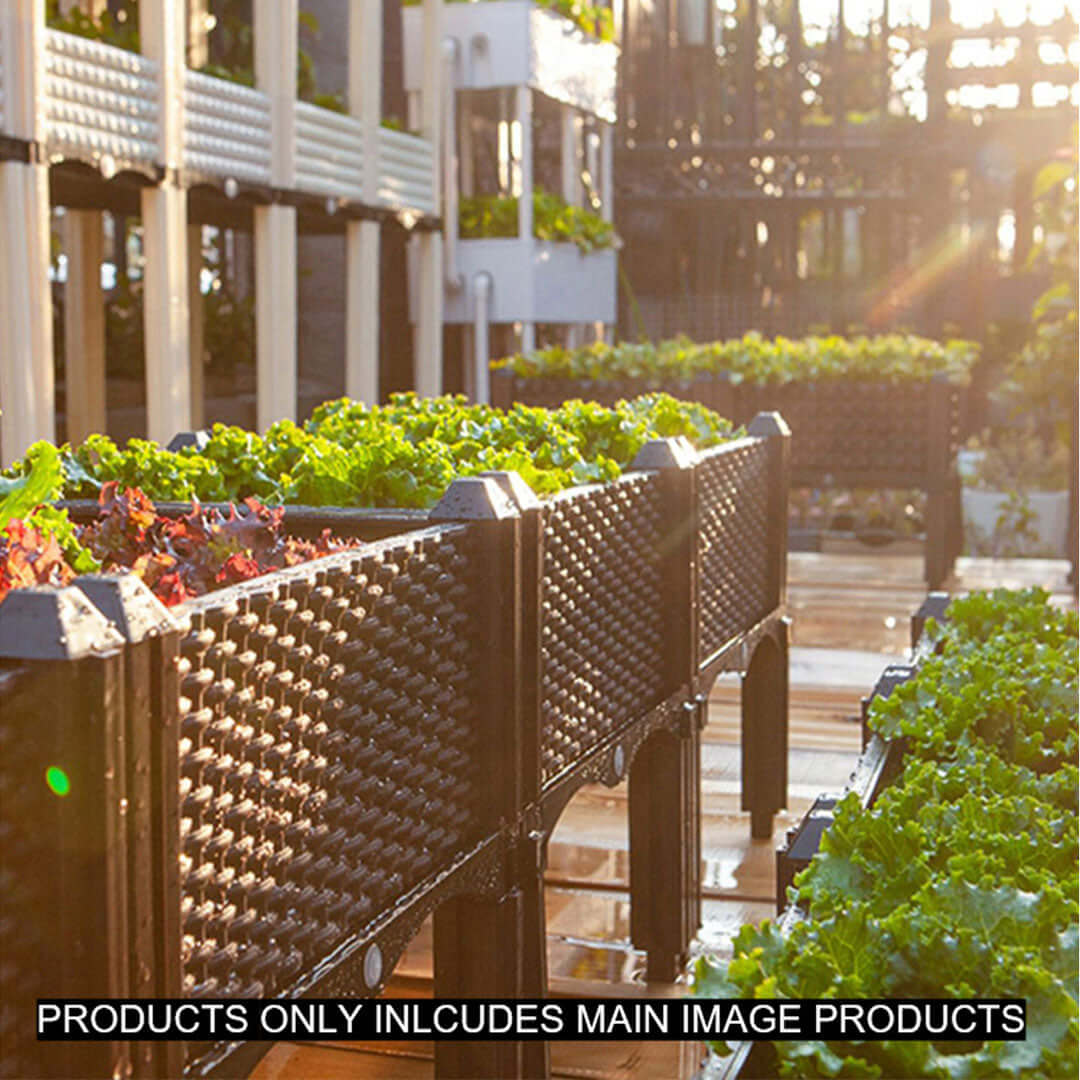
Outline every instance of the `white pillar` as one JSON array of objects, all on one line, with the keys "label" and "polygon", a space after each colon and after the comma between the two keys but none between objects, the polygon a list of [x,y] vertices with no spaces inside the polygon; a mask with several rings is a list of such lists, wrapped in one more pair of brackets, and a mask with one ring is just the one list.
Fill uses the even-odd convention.
[{"label": "white pillar", "polygon": [[145,260],[144,277],[144,314],[146,369],[147,437],[164,445],[177,433],[191,429],[191,368],[187,271],[186,192],[169,182],[163,182],[159,187],[142,189],[141,200]]},{"label": "white pillar", "polygon": [[207,22],[209,11],[209,0],[187,0],[188,27],[187,46],[189,67],[196,69],[203,67],[209,61],[209,42]]},{"label": "white pillar", "polygon": [[[256,207],[254,217],[256,264],[256,318],[257,426],[262,432],[278,419],[295,418],[297,410],[297,269],[296,208],[276,204]],[[295,157],[295,103],[297,52],[297,0],[253,0],[256,86],[270,97],[272,142],[271,181],[278,188],[294,187]]]},{"label": "white pillar", "polygon": [[188,288],[190,363],[191,427],[194,431],[200,429],[205,425],[204,379],[205,369],[205,308],[201,285],[202,261],[202,226],[189,224],[187,228],[188,260]]},{"label": "white pillar", "polygon": [[0,163],[0,273],[0,398],[3,464],[7,464],[21,456],[30,444],[40,439],[55,439],[52,310],[49,276],[50,232],[47,166],[8,161]]},{"label": "white pillar", "polygon": [[[414,240],[417,249],[419,311],[415,339],[415,386],[417,393],[425,397],[442,393],[443,249],[441,233],[428,231]],[[451,87],[442,87],[442,0],[423,0],[423,77],[420,102],[420,134],[432,142],[436,167],[433,179],[436,207],[440,204],[440,176],[438,164],[441,160],[441,127],[444,116],[441,94],[454,92]]]},{"label": "white pillar", "polygon": [[257,428],[263,432],[279,419],[295,419],[297,406],[297,239],[294,207],[269,206],[256,208],[254,219],[255,262],[257,388],[256,399]]},{"label": "white pillar", "polygon": [[601,206],[600,213],[604,220],[611,222],[614,218],[613,193],[613,124],[601,121],[599,126],[600,144],[600,158],[599,169],[600,173],[599,192],[601,200]]},{"label": "white pillar", "polygon": [[492,282],[490,274],[480,273],[474,279],[475,308],[474,325],[467,337],[464,355],[467,369],[471,368],[470,376],[467,380],[468,391],[475,403],[490,404],[490,301]]},{"label": "white pillar", "polygon": [[90,434],[106,432],[105,310],[101,278],[101,269],[104,256],[104,215],[102,211],[68,209],[65,214],[64,247],[67,260],[67,279],[64,287],[65,367],[67,437],[72,444],[81,444]]},{"label": "white pillar", "polygon": [[467,90],[457,91],[457,115],[460,180],[460,194],[466,197],[475,196],[475,168],[472,111],[470,107],[471,103],[471,92]]},{"label": "white pillar", "polygon": [[582,121],[574,106],[566,104],[559,105],[561,125],[561,176],[562,198],[570,205],[581,205],[581,137],[583,126]]},{"label": "white pillar", "polygon": [[526,353],[534,351],[536,347],[535,326],[534,322],[525,322],[521,324],[521,352]]},{"label": "white pillar", "polygon": [[[380,293],[380,225],[376,220],[349,221],[346,227],[346,331],[345,392],[350,397],[372,404],[378,401],[380,341],[379,303]],[[363,183],[366,203],[375,204],[377,195],[381,125],[382,41],[382,0],[359,0],[349,8],[349,107],[352,114],[360,117],[364,124]]]},{"label": "white pillar", "polygon": [[157,187],[142,189],[141,198],[144,244],[144,314],[146,365],[147,432],[148,438],[165,444],[178,432],[191,429],[191,363],[189,338],[187,212],[186,192],[175,184],[175,171],[182,166],[185,9],[182,0],[142,0],[139,6],[139,27],[142,52],[159,64],[159,95],[158,108],[161,156],[167,175]]},{"label": "white pillar", "polygon": [[[613,145],[614,125],[602,120],[599,124],[599,168],[600,176],[598,189],[601,201],[600,214],[603,219],[610,222],[614,220],[613,184]],[[597,341],[606,340],[609,344],[614,342],[613,327],[606,327],[602,322],[596,322],[595,327]],[[597,182],[594,175],[593,182]]]},{"label": "white pillar", "polygon": [[442,393],[443,275],[442,234],[436,231],[425,231],[417,237],[419,278],[418,284],[419,316],[415,341],[415,390],[421,397],[436,396]]},{"label": "white pillar", "polygon": [[[532,92],[529,87],[520,86],[515,89],[515,120],[518,130],[519,146],[518,165],[520,181],[520,192],[518,212],[518,239],[521,246],[521,258],[525,266],[532,262],[534,244],[532,105]],[[522,352],[531,352],[535,347],[535,324],[525,321],[522,325]]]},{"label": "white pillar", "polygon": [[346,332],[345,392],[348,397],[370,404],[377,403],[379,394],[380,320],[380,225],[375,220],[349,221],[346,227]]},{"label": "white pillar", "polygon": [[[21,456],[30,444],[39,439],[55,438],[52,313],[49,278],[50,240],[48,173],[45,164],[0,161],[0,398],[2,441],[0,453],[5,464]],[[5,98],[5,134],[31,141],[44,140],[43,88],[44,0],[8,0],[0,6],[0,61],[3,65]]]}]

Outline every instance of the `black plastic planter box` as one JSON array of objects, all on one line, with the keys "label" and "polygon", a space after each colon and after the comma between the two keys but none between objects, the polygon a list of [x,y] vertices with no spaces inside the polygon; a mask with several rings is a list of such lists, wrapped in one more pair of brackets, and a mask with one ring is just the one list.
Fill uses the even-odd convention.
[{"label": "black plastic planter box", "polygon": [[609,381],[517,376],[503,368],[492,372],[493,403],[505,409],[515,402],[555,408],[564,401],[577,397],[606,405],[653,390],[662,390],[684,400],[699,402],[736,421],[744,423],[763,410],[779,410],[791,427],[791,483],[793,487],[834,487],[923,490],[928,496],[925,578],[932,589],[946,580],[964,543],[956,458],[961,441],[966,389],[943,378],[893,384],[843,379],[772,386],[732,382],[724,375],[702,375],[690,380],[626,379]]},{"label": "black plastic planter box", "polygon": [[[786,794],[787,628],[784,607],[788,435],[779,416],[762,416],[747,438],[698,455],[679,439],[646,445],[631,472],[613,483],[573,489],[541,504],[513,473],[457,480],[431,513],[289,509],[289,527],[369,538],[357,546],[166,610],[134,576],[89,576],[66,588],[13,592],[0,607],[0,846],[3,1022],[0,1061],[2,1075],[235,1075],[248,1069],[265,1047],[155,1043],[39,1044],[33,1040],[33,1001],[40,996],[361,996],[379,993],[423,918],[435,913],[435,991],[439,996],[542,997],[546,983],[543,875],[547,839],[568,799],[586,782],[630,780],[632,935],[655,979],[675,977],[699,922],[699,738],[709,686],[721,670],[744,671],[744,801],[756,835],[767,835]],[[439,1043],[439,1075],[543,1075],[547,1052],[541,1043]]]}]

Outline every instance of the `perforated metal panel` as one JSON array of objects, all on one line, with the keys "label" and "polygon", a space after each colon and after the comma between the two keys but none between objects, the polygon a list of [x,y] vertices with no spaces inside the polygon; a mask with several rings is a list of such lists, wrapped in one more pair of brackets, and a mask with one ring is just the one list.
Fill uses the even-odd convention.
[{"label": "perforated metal panel", "polygon": [[454,526],[415,533],[299,567],[277,588],[259,581],[188,605],[191,627],[182,643],[181,807],[184,993],[194,996],[279,994],[345,937],[356,933],[477,840],[476,720],[478,715],[478,582],[475,549],[463,527]]},{"label": "perforated metal panel", "polygon": [[700,511],[698,547],[700,582],[699,605],[702,661],[706,661],[738,634],[749,629],[769,611],[767,530],[768,522],[768,446],[760,441],[750,441],[704,453],[697,473]]},{"label": "perforated metal panel", "polygon": [[664,693],[663,591],[658,547],[663,525],[658,477],[638,474],[601,487],[593,487],[553,499],[544,509],[545,545],[543,569],[542,664],[542,777],[546,784],[617,728],[640,717],[660,702]]}]

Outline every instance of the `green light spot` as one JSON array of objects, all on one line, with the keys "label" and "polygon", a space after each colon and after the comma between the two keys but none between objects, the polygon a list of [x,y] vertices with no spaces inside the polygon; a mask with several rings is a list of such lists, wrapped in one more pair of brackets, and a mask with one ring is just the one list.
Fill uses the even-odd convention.
[{"label": "green light spot", "polygon": [[47,768],[45,775],[46,784],[55,796],[62,797],[67,796],[70,792],[71,788],[71,784],[69,776],[62,768],[55,766],[51,766]]}]

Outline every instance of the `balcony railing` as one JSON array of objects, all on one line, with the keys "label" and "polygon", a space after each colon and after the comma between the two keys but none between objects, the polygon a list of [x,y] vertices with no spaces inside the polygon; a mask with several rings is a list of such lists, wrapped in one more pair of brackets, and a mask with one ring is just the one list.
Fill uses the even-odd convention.
[{"label": "balcony railing", "polygon": [[127,165],[153,166],[159,159],[158,90],[158,65],[141,55],[81,37],[49,29],[45,36],[45,89],[46,139],[49,155],[85,159],[109,172],[111,162],[121,168]]},{"label": "balcony railing", "polygon": [[362,200],[364,196],[363,169],[363,125],[357,118],[329,110],[304,102],[296,102],[296,184],[299,189],[329,196],[346,197]]},{"label": "balcony railing", "polygon": [[247,86],[187,70],[184,81],[184,161],[186,170],[210,178],[230,178],[257,184],[270,184],[272,142],[269,97]]},{"label": "balcony railing", "polygon": [[[79,160],[100,169],[107,178],[129,167],[149,170],[162,165],[159,78],[158,64],[143,55],[54,29],[45,30],[45,143],[51,160]],[[431,143],[419,135],[380,128],[375,138],[376,155],[365,154],[365,130],[360,118],[297,100],[295,104],[295,188],[301,192],[431,216],[437,215],[435,173],[437,166]],[[232,179],[249,185],[271,185],[274,137],[270,96],[248,86],[187,69],[183,79],[183,152],[181,166],[185,175],[200,181],[223,182]],[[0,134],[5,133],[4,104],[9,96],[0,66]],[[375,170],[374,197],[366,197],[365,161]]]},{"label": "balcony railing", "polygon": [[381,204],[392,208],[407,207],[425,214],[437,214],[434,179],[437,166],[430,142],[417,135],[381,127],[379,134],[379,151],[377,197]]}]

